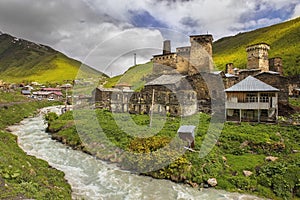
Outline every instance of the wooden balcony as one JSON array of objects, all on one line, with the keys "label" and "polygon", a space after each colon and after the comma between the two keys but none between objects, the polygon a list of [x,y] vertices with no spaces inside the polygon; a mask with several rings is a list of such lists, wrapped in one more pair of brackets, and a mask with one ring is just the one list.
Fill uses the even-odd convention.
[{"label": "wooden balcony", "polygon": [[246,109],[244,110],[251,109],[256,109],[254,110],[263,109],[269,109],[270,107],[270,103],[266,102],[268,103],[262,102],[244,102],[246,103],[229,102],[227,101],[225,105],[226,107],[226,109]]}]

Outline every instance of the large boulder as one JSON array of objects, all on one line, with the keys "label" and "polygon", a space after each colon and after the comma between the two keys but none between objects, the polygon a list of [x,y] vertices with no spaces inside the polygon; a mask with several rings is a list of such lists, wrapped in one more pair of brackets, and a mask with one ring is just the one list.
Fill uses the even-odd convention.
[{"label": "large boulder", "polygon": [[212,187],[214,187],[218,184],[216,178],[211,178],[207,180],[207,183]]}]

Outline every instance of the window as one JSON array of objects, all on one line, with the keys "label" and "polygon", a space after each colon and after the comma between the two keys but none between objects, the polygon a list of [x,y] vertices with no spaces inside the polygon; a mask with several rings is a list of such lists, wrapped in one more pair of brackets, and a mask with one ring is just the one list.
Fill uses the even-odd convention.
[{"label": "window", "polygon": [[269,95],[265,93],[262,93],[260,96],[260,102],[265,102],[263,103],[269,102]]},{"label": "window", "polygon": [[247,93],[246,96],[246,102],[258,102],[258,98],[256,93]]}]

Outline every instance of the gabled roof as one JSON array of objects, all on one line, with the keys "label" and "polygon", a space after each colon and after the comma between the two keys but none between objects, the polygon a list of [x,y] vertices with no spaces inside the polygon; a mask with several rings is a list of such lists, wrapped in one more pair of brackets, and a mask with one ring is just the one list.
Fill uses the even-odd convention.
[{"label": "gabled roof", "polygon": [[32,93],[28,90],[23,90],[20,92],[24,95],[30,95]]},{"label": "gabled roof", "polygon": [[180,81],[185,77],[179,74],[174,74],[172,75],[163,75],[157,78],[152,81],[149,81],[151,82],[145,84],[145,86],[154,85],[174,85],[180,82]]},{"label": "gabled roof", "polygon": [[100,87],[96,88],[100,91],[105,92],[133,92],[135,91],[128,89],[130,90],[126,89],[112,88],[107,88]]},{"label": "gabled roof", "polygon": [[248,77],[236,84],[229,88],[224,91],[228,92],[279,92],[279,89],[273,87],[251,76],[248,76]]}]

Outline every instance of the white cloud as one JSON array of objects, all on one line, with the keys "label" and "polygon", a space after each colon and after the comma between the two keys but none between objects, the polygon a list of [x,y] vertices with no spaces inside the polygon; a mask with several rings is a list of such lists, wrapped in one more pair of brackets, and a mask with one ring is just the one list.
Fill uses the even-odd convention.
[{"label": "white cloud", "polygon": [[296,18],[300,16],[300,4],[298,4],[295,8],[294,12],[291,18]]},{"label": "white cloud", "polygon": [[[97,50],[99,55],[97,60],[95,55],[93,60],[91,58],[87,62],[92,65],[107,68],[114,74],[123,72],[127,67],[132,65],[131,52],[127,56],[123,56],[121,61],[117,64],[109,66],[109,63],[126,50],[129,51],[135,48],[147,47],[160,48],[162,39],[172,39],[173,46],[187,45],[189,40],[188,34],[204,34],[208,31],[209,33],[213,34],[215,39],[245,31],[258,27],[274,24],[282,21],[282,17],[265,14],[271,10],[275,11],[289,7],[295,6],[294,13],[289,17],[297,17],[300,13],[300,0],[191,0],[187,1],[155,0],[74,0],[70,1],[58,0],[47,1],[25,0],[0,0],[0,30],[14,35],[40,43],[49,45],[65,53],[69,56],[82,60],[88,55],[93,48],[105,41],[119,35],[125,37],[120,39],[120,43],[105,48],[105,50]],[[146,11],[156,20],[162,24],[166,24],[172,31],[166,29],[152,30],[154,29],[136,28],[132,25],[133,15],[136,13],[142,13]],[[151,58],[152,51],[141,51],[139,53],[139,59],[143,61]]]}]

